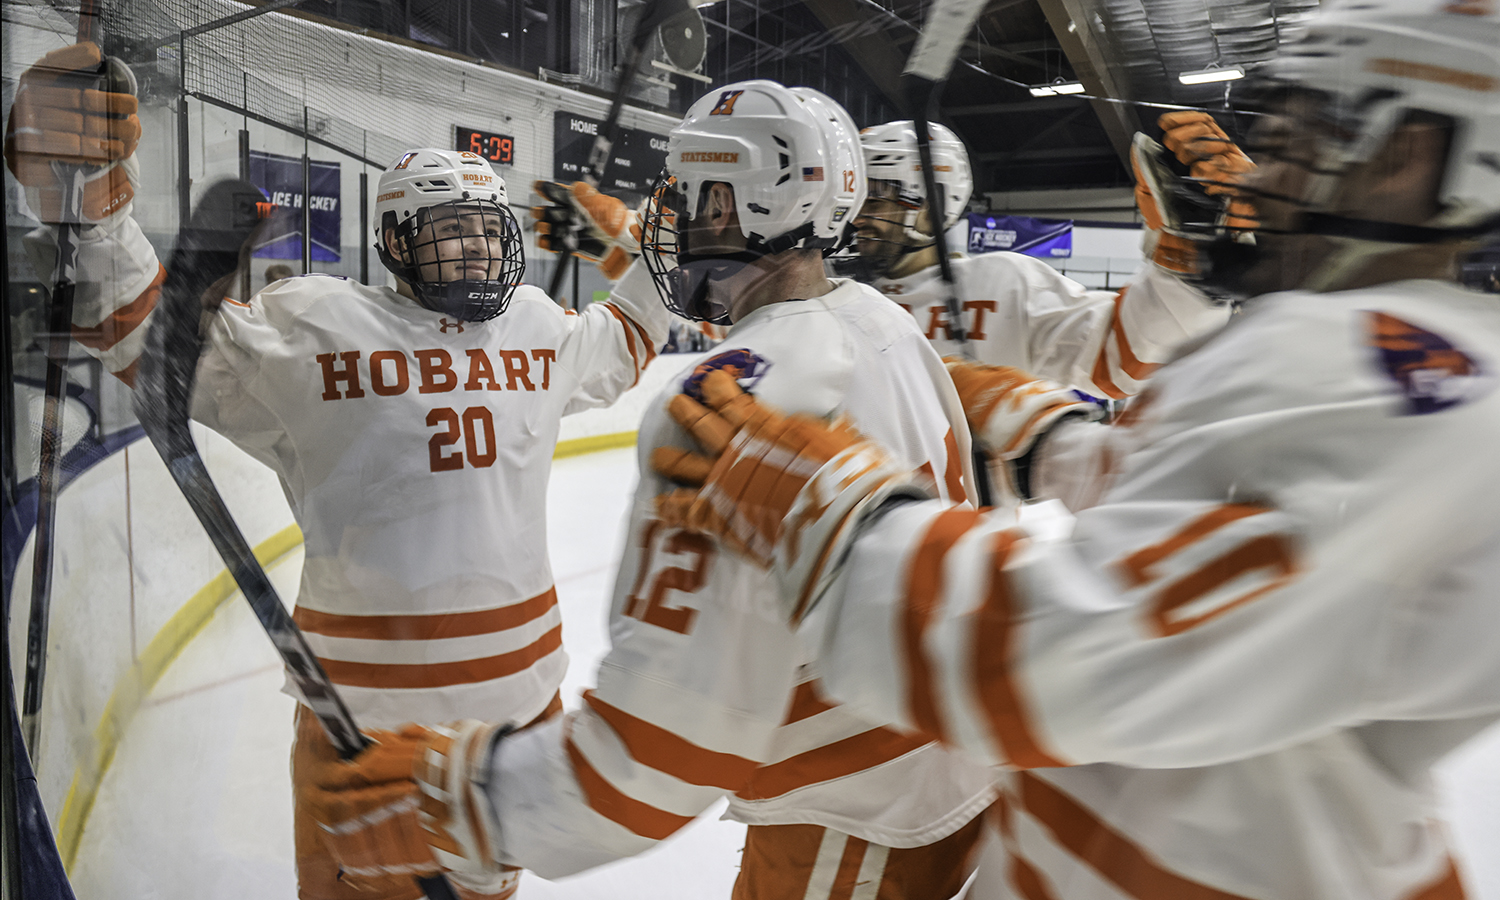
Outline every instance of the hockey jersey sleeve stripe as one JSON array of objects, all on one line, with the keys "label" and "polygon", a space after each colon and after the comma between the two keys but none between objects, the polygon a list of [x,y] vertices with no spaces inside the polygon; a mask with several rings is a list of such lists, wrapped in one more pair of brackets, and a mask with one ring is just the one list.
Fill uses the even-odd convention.
[{"label": "hockey jersey sleeve stripe", "polygon": [[944,480],[949,499],[955,502],[961,502],[968,496],[963,482],[963,460],[960,455],[954,433],[950,427],[944,437],[944,444],[946,455],[944,474]]},{"label": "hockey jersey sleeve stripe", "polygon": [[1418,893],[1413,895],[1409,900],[1462,900],[1466,897],[1459,874],[1451,857],[1447,861],[1447,867],[1438,880],[1423,888]]},{"label": "hockey jersey sleeve stripe", "polygon": [[1020,772],[1017,776],[1020,807],[1045,828],[1062,847],[1131,897],[1146,900],[1171,897],[1175,900],[1249,900],[1243,896],[1219,890],[1168,870],[1150,854],[1100,819],[1084,806],[1046,781],[1028,772]]},{"label": "hockey jersey sleeve stripe", "polygon": [[376,640],[429,640],[490,634],[518,627],[541,617],[558,604],[555,586],[538,595],[515,604],[484,610],[417,615],[343,615],[318,611],[299,606],[294,613],[294,620],[304,632],[331,637]]},{"label": "hockey jersey sleeve stripe", "polygon": [[628,796],[609,783],[590,763],[569,736],[565,742],[565,747],[575,775],[588,806],[600,815],[638,835],[654,840],[665,839],[692,821],[693,817],[679,815],[662,810]]},{"label": "hockey jersey sleeve stripe", "polygon": [[1004,567],[1023,534],[1015,529],[996,533],[991,553],[990,586],[977,616],[972,652],[976,690],[997,746],[997,758],[1020,768],[1057,767],[1068,765],[1045,750],[1032,725],[1032,717],[1021,695],[1020,687],[1012,676],[1018,643],[1016,629],[1019,611]]},{"label": "hockey jersey sleeve stripe", "polygon": [[75,340],[83,346],[101,352],[109,349],[140,326],[155,307],[166,275],[165,269],[158,264],[157,274],[146,289],[133,300],[117,309],[94,326],[73,325],[72,334]]},{"label": "hockey jersey sleeve stripe", "polygon": [[125,368],[112,374],[119,379],[129,387],[133,388],[138,371],[139,359],[133,361]]},{"label": "hockey jersey sleeve stripe", "polygon": [[[645,368],[637,348],[636,330],[631,327],[634,323],[614,305],[607,302],[601,302],[603,306],[619,321],[627,342],[627,348],[633,361],[636,373],[632,386],[639,381],[639,373]],[[647,348],[649,352],[649,341]]]},{"label": "hockey jersey sleeve stripe", "polygon": [[988,812],[1001,838],[1001,842],[1006,854],[1010,885],[1025,900],[1058,900],[1049,880],[1018,852],[1013,822],[1013,814],[1006,794],[1002,791]]},{"label": "hockey jersey sleeve stripe", "polygon": [[826,700],[820,695],[816,680],[799,683],[795,688],[786,718],[782,724],[787,725],[810,718],[818,714],[834,708],[835,704]]},{"label": "hockey jersey sleeve stripe", "polygon": [[613,729],[632,758],[645,765],[693,785],[717,787],[732,792],[742,787],[756,768],[756,762],[730,754],[708,750],[656,725],[636,717],[599,699],[593,690],[583,693],[585,703],[592,709]]},{"label": "hockey jersey sleeve stripe", "polygon": [[518,650],[489,657],[441,663],[413,664],[382,664],[319,658],[330,678],[337,684],[359,687],[390,689],[431,688],[486,682],[522,672],[544,657],[562,648],[561,624],[544,634],[531,644]]},{"label": "hockey jersey sleeve stripe", "polygon": [[1144,362],[1138,358],[1132,348],[1123,323],[1123,305],[1129,287],[1120,290],[1115,296],[1110,328],[1117,360],[1113,362],[1109,359],[1110,341],[1107,337],[1100,349],[1092,374],[1094,385],[1113,399],[1121,399],[1136,392],[1138,385],[1132,385],[1129,390],[1122,389],[1112,375],[1117,373],[1137,382],[1145,381],[1159,368],[1159,364]]},{"label": "hockey jersey sleeve stripe", "polygon": [[876,728],[760,768],[754,772],[749,784],[737,792],[737,796],[747,800],[763,800],[781,796],[796,789],[843,777],[875,767],[905,755],[930,742],[925,738],[905,735],[886,728]]},{"label": "hockey jersey sleeve stripe", "polygon": [[933,668],[925,647],[928,627],[941,602],[944,589],[943,571],[948,552],[956,542],[968,532],[980,515],[978,510],[962,506],[950,508],[935,518],[916,550],[909,568],[902,614],[902,645],[907,677],[907,703],[913,725],[940,741],[947,737],[947,730],[938,713]]},{"label": "hockey jersey sleeve stripe", "polygon": [[1135,552],[1120,562],[1116,568],[1130,586],[1137,587],[1145,584],[1154,579],[1151,569],[1154,565],[1225,526],[1240,519],[1270,511],[1268,507],[1249,504],[1225,504],[1194,520],[1169,538]]}]

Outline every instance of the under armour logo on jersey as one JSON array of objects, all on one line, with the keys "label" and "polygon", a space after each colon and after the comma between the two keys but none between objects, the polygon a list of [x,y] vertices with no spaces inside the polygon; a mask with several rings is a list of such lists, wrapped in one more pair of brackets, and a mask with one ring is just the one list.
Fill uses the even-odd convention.
[{"label": "under armour logo on jersey", "polygon": [[1407,401],[1406,414],[1418,415],[1438,412],[1489,393],[1495,382],[1477,361],[1442,336],[1385,313],[1374,311],[1365,311],[1371,345],[1376,349],[1382,369],[1396,384]]},{"label": "under armour logo on jersey", "polygon": [[463,333],[464,329],[462,321],[449,322],[445,317],[439,319],[441,332],[446,334],[449,331],[450,327],[456,329],[456,333]]},{"label": "under armour logo on jersey", "polygon": [[764,377],[771,365],[770,361],[748,349],[740,348],[717,354],[697,364],[692,373],[683,383],[683,393],[700,402],[704,401],[702,382],[711,371],[723,370],[735,378],[741,389],[750,392]]},{"label": "under armour logo on jersey", "polygon": [[709,114],[712,115],[732,115],[738,98],[745,92],[742,90],[724,91]]}]

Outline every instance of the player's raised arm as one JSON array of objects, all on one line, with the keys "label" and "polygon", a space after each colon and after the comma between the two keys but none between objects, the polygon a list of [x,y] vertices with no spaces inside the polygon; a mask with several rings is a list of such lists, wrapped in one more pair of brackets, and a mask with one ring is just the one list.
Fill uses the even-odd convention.
[{"label": "player's raised arm", "polygon": [[[1391,446],[1375,434],[1401,425],[1386,416],[1379,393],[1342,412],[1348,401],[1296,396],[1318,372],[1244,372],[1246,354],[1285,342],[1302,323],[1255,322],[1209,358],[1182,361],[1143,425],[1161,438],[1102,505],[1081,515],[1072,541],[1040,544],[1004,517],[889,492],[900,472],[880,473],[879,450],[846,431],[808,420],[787,419],[722,384],[704,408],[683,398],[673,410],[709,455],[657,461],[667,475],[703,487],[664,497],[663,515],[709,532],[743,536],[768,547],[788,615],[799,619],[831,694],[867,715],[947,741],[996,762],[1024,768],[1111,762],[1141,767],[1201,766],[1254,756],[1371,719],[1396,716],[1454,717],[1476,708],[1500,709],[1496,662],[1481,658],[1438,669],[1424,656],[1462,624],[1425,622],[1402,613],[1433,591],[1450,594],[1470,628],[1485,615],[1478,594],[1436,586],[1431,542],[1389,536],[1372,555],[1371,541],[1400,520],[1447,516],[1454,496],[1384,481]],[[1325,455],[1292,460],[1283,454],[1295,439],[1338,448],[1347,463],[1333,468]],[[1458,455],[1436,443],[1411,448],[1409,464]],[[1485,505],[1468,516],[1476,533],[1491,533],[1497,516]],[[1221,402],[1197,402],[1188,386],[1218,383]],[[1274,387],[1255,402],[1243,398],[1249,380]],[[1378,673],[1349,665],[1369,652],[1381,659]],[[1494,483],[1477,472],[1452,472],[1457,484]],[[1466,550],[1452,548],[1443,567],[1462,572]]]},{"label": "player's raised arm", "polygon": [[[1038,270],[1029,277],[1033,284],[1028,314],[1031,352],[1025,367],[1036,374],[1077,386],[1097,396],[1120,400],[1141,391],[1146,380],[1184,345],[1217,331],[1228,320],[1229,308],[1220,288],[1234,274],[1221,256],[1215,260],[1206,245],[1227,229],[1240,241],[1251,241],[1254,209],[1235,187],[1255,167],[1206,112],[1187,111],[1163,114],[1158,121],[1166,147],[1139,134],[1131,155],[1136,177],[1136,203],[1146,230],[1142,247],[1145,265],[1119,292],[1087,291],[1059,274]],[[1169,152],[1190,169],[1187,179],[1176,176],[1162,161]]]}]

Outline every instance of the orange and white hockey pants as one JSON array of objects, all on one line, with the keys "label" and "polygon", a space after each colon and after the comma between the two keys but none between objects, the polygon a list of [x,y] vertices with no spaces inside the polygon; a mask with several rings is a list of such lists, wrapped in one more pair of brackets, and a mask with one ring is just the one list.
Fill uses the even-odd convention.
[{"label": "orange and white hockey pants", "polygon": [[978,816],[952,835],[932,844],[913,848],[890,848],[816,825],[749,826],[740,875],[734,886],[733,900],[949,900],[958,893],[977,861],[975,851],[982,833],[984,816]]},{"label": "orange and white hockey pants", "polygon": [[[364,881],[360,890],[341,880],[339,867],[323,845],[317,825],[301,800],[300,787],[305,781],[302,774],[315,747],[320,743],[326,746],[327,737],[316,717],[299,703],[296,724],[296,735],[292,749],[291,766],[294,800],[294,831],[299,900],[421,900],[424,896],[415,879],[406,876]],[[515,895],[520,869],[515,869],[516,879],[500,893],[479,894],[454,886],[462,900],[505,900]],[[560,713],[562,707],[560,695],[555,696],[545,711],[525,727],[530,727]]]}]

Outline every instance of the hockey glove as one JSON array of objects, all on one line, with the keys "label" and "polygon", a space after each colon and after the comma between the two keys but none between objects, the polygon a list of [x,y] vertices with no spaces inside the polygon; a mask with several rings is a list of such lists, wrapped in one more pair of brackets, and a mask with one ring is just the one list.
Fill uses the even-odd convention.
[{"label": "hockey glove", "polygon": [[27,190],[28,204],[42,221],[53,225],[71,217],[63,208],[60,164],[85,167],[81,225],[97,223],[127,208],[140,178],[134,153],[143,131],[137,113],[136,82],[129,68],[116,58],[103,58],[98,46],[88,41],[48,53],[21,75],[5,132],[5,157],[8,168]]},{"label": "hockey glove", "polygon": [[612,281],[619,279],[635,258],[640,255],[640,227],[637,213],[619,199],[602,193],[584,181],[575,182],[570,186],[550,181],[535,181],[532,188],[550,204],[532,208],[539,248],[559,252],[571,252],[579,257],[595,261],[604,276]]},{"label": "hockey glove", "polygon": [[[1236,186],[1255,166],[1206,112],[1182,111],[1163,114],[1158,120],[1166,147],[1143,134],[1136,134],[1130,153],[1136,183],[1135,198],[1148,232],[1146,255],[1164,270],[1192,279],[1201,273],[1197,244],[1214,238],[1223,228],[1242,236],[1257,228],[1256,212],[1250,202],[1239,195]],[[1168,168],[1165,160],[1168,150],[1190,170],[1185,180]]]},{"label": "hockey glove", "polygon": [[1030,499],[1029,478],[1020,477],[1019,467],[1030,465],[1031,454],[1051,428],[1069,417],[1094,421],[1102,418],[1104,410],[1098,405],[1087,401],[1079,393],[1060,384],[1035,377],[1019,369],[978,364],[956,357],[944,359],[961,400],[971,432],[992,460],[1005,461],[1015,494]]},{"label": "hockey glove", "polygon": [[405,726],[399,731],[369,731],[374,743],[353,760],[340,759],[330,743],[320,746],[309,769],[304,802],[321,829],[324,843],[343,871],[342,877],[356,886],[398,875],[430,875],[444,870],[459,886],[481,893],[498,893],[518,878],[519,870],[496,863],[496,827],[485,789],[491,748],[510,728],[467,720],[440,727]]},{"label": "hockey glove", "polygon": [[693,488],[672,491],[657,498],[658,516],[667,524],[707,533],[759,564],[769,566],[777,580],[785,616],[794,624],[802,619],[834,580],[862,513],[876,508],[892,496],[928,497],[913,473],[896,466],[881,448],[844,423],[829,423],[804,415],[787,416],[761,404],[741,390],[732,376],[715,370],[702,381],[702,403],[685,394],[674,397],[667,410],[707,453],[697,454],[670,447],[658,447],[652,455],[652,467],[665,477]]}]

